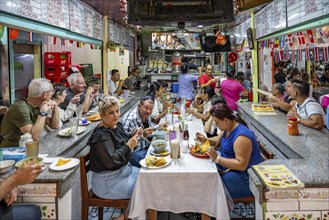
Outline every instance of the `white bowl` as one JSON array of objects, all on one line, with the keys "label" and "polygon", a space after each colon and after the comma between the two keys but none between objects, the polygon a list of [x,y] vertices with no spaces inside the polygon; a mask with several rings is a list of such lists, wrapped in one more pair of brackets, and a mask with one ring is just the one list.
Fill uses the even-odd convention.
[{"label": "white bowl", "polygon": [[13,160],[3,160],[5,161],[0,161],[0,174],[4,174],[8,172],[12,168],[15,163],[15,161]]}]

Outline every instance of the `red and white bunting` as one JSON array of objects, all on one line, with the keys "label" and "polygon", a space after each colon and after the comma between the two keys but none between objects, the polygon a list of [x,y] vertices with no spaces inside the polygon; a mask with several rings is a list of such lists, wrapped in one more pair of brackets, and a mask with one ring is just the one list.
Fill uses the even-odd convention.
[{"label": "red and white bunting", "polygon": [[318,47],[314,47],[314,57],[315,61],[319,61],[319,48]]},{"label": "red and white bunting", "polygon": [[288,39],[289,47],[292,47],[293,45],[293,41],[292,34],[288,34],[287,37],[288,35]]},{"label": "red and white bunting", "polygon": [[33,42],[33,32],[28,32],[28,38],[29,42]]},{"label": "red and white bunting", "polygon": [[324,47],[323,49],[324,61],[329,61],[329,60],[328,49],[329,51],[328,47]]},{"label": "red and white bunting", "polygon": [[313,34],[312,30],[306,30],[307,33],[310,41],[310,43],[315,43],[313,36]]},{"label": "red and white bunting", "polygon": [[295,60],[295,50],[292,50],[292,57],[291,61],[294,62]]},{"label": "red and white bunting", "polygon": [[306,43],[305,40],[303,33],[304,32],[298,32],[297,37],[298,35],[298,41],[299,45],[304,45]]}]

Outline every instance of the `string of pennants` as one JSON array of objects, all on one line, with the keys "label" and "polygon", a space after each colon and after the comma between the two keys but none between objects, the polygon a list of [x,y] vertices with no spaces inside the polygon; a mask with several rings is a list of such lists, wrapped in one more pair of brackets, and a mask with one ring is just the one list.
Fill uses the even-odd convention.
[{"label": "string of pennants", "polygon": [[315,41],[314,34],[314,30],[307,30],[304,32],[299,32],[295,34],[290,34],[273,39],[264,40],[259,42],[258,49],[261,50],[265,48],[271,49],[271,56],[274,58],[275,62],[280,61],[286,60],[297,61],[301,61],[304,55],[306,60],[323,61],[329,61],[328,53],[329,51],[329,44],[328,39],[325,38],[321,30],[315,30],[317,34],[317,37]]},{"label": "string of pennants", "polygon": [[[48,42],[54,45],[56,45],[59,41],[62,46],[66,46],[70,47],[71,46],[75,46],[79,48],[83,47],[85,44],[85,43],[72,40],[69,40],[61,38],[54,36],[41,35],[42,44],[47,44]],[[9,39],[13,40],[17,40],[19,33],[19,29],[11,28],[9,28]],[[28,32],[28,40],[29,42],[33,42],[34,37],[35,37],[33,32]],[[101,46],[97,45],[89,44],[90,45],[90,49],[101,49]],[[0,24],[0,40],[3,36],[4,28]]]}]

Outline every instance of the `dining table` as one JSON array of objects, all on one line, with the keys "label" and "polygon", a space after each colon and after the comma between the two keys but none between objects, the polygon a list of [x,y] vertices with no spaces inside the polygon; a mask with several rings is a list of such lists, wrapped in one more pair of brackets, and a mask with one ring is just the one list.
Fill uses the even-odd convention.
[{"label": "dining table", "polygon": [[[141,168],[137,178],[135,186],[130,202],[128,210],[128,217],[132,219],[142,219],[155,220],[157,217],[157,211],[161,211],[177,213],[189,212],[200,213],[202,220],[210,219],[211,216],[217,219],[230,219],[228,205],[232,201],[225,188],[218,173],[215,162],[208,157],[197,157],[191,154],[189,149],[188,153],[184,153],[180,150],[180,158],[174,161],[170,159],[170,155],[166,156],[171,164],[157,169],[151,168]],[[184,122],[188,124],[189,132],[189,141],[191,147],[195,142],[195,136],[196,132],[204,133],[202,121],[193,116],[189,121]],[[150,145],[147,156],[154,150]]]}]

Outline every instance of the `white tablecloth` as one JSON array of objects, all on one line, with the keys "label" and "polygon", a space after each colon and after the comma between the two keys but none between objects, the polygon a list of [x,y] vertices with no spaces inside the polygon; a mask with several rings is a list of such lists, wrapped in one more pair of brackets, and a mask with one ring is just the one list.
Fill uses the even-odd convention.
[{"label": "white tablecloth", "polygon": [[[225,219],[229,219],[229,212],[222,182],[218,173],[215,163],[209,159],[203,159],[195,157],[189,153],[181,153],[181,157],[177,163],[172,163],[165,167],[158,169],[148,169],[142,168],[139,173],[133,194],[130,202],[129,211],[129,218],[146,220],[145,213],[147,209],[154,209],[158,211],[168,211],[176,213],[189,212],[195,212],[204,213],[214,217],[218,220]],[[203,130],[202,121],[195,119],[188,121],[190,133],[190,141],[192,142],[197,131],[202,132]]]}]

